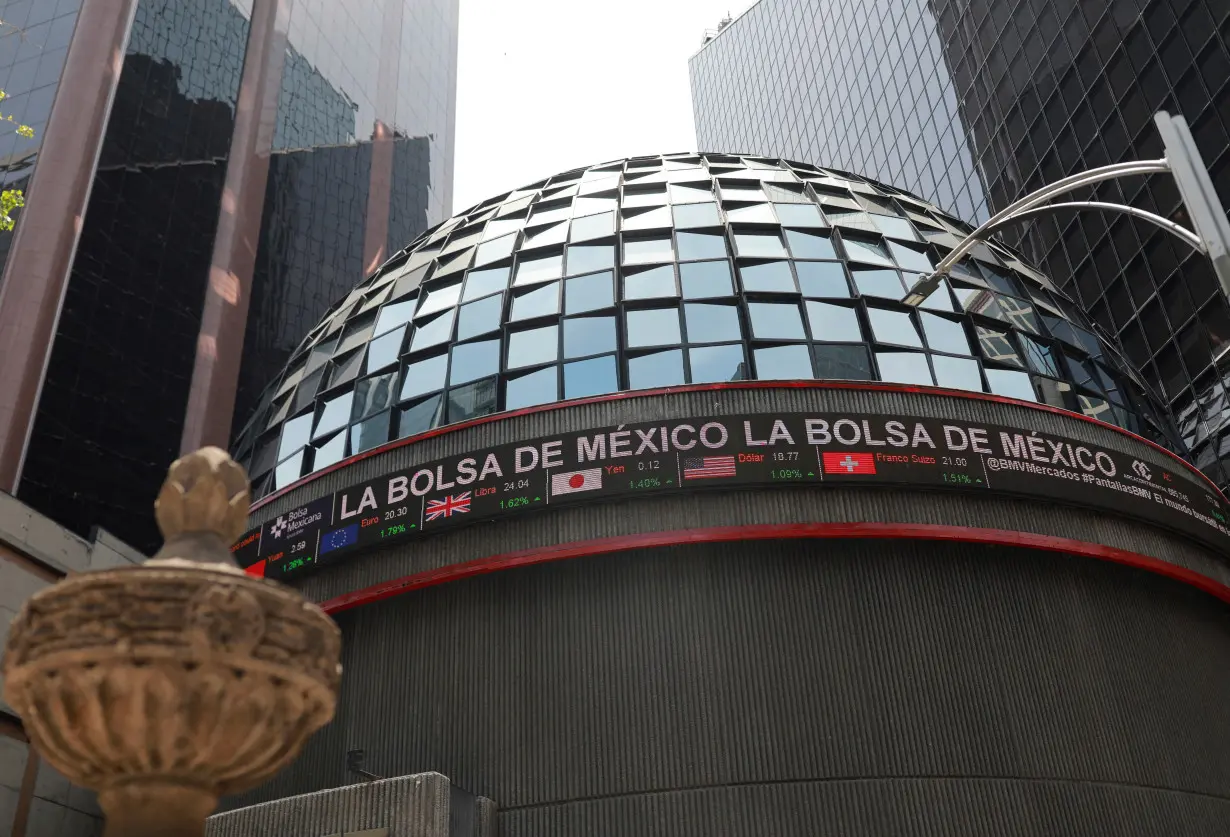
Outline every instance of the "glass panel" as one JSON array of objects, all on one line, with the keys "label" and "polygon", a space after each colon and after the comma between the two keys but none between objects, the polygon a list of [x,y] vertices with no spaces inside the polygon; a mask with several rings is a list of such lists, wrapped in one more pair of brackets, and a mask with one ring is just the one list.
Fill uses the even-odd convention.
[{"label": "glass panel", "polygon": [[631,212],[625,210],[621,227],[624,231],[637,230],[665,229],[673,225],[670,207],[663,206],[651,210]]},{"label": "glass panel", "polygon": [[567,271],[568,275],[587,273],[615,267],[615,256],[614,247],[610,245],[590,245],[588,246],[572,246],[568,248],[567,259]]},{"label": "glass panel", "polygon": [[899,300],[905,295],[900,275],[896,271],[888,270],[860,270],[856,269],[851,271],[860,295],[867,296],[876,296]]},{"label": "glass panel", "polygon": [[467,302],[503,290],[507,287],[509,275],[509,268],[502,267],[486,270],[470,271],[467,278],[463,298]]},{"label": "glass panel", "polygon": [[682,351],[677,349],[642,356],[628,358],[629,384],[631,389],[643,389],[678,385],[686,383],[684,372]]},{"label": "glass panel", "polygon": [[794,304],[751,302],[748,307],[753,334],[756,338],[775,340],[806,339],[806,335],[798,305]]},{"label": "glass panel", "polygon": [[971,359],[932,355],[931,359],[937,385],[956,389],[981,392],[983,388],[978,363]]},{"label": "glass panel", "polygon": [[989,359],[1024,368],[1024,363],[1010,337],[1009,333],[977,325],[976,331],[983,356]]},{"label": "glass panel", "polygon": [[825,223],[818,207],[808,204],[774,204],[777,214],[783,226],[800,227],[823,227]]},{"label": "glass panel", "polygon": [[318,447],[313,458],[312,471],[316,472],[341,461],[346,455],[347,434],[341,431]]},{"label": "glass panel", "polygon": [[466,383],[497,372],[499,368],[500,341],[496,339],[472,343],[455,345],[452,349],[452,361],[449,378],[450,386]]},{"label": "glass panel", "polygon": [[572,314],[612,307],[614,305],[613,272],[606,272],[568,279],[565,283],[565,313]]},{"label": "glass panel", "polygon": [[442,419],[443,395],[437,394],[431,397],[406,408],[401,411],[398,423],[398,438],[403,438],[432,429],[440,424]]},{"label": "glass panel", "polygon": [[308,443],[312,426],[313,414],[309,413],[286,422],[283,426],[277,456],[278,460],[285,459],[290,453],[303,447]]},{"label": "glass panel", "polygon": [[780,237],[775,233],[770,234],[758,233],[736,233],[735,238],[737,250],[740,256],[751,257],[784,258],[788,255]]},{"label": "glass panel", "polygon": [[814,377],[809,350],[803,345],[761,348],[754,350],[757,380],[777,380],[810,379]]},{"label": "glass panel", "polygon": [[294,404],[290,410],[296,413],[313,402],[324,375],[328,366],[324,366],[307,375],[300,382],[294,393]]},{"label": "glass panel", "polygon": [[516,321],[558,314],[559,310],[559,297],[560,283],[554,282],[532,291],[514,295],[509,321]]},{"label": "glass panel", "polygon": [[550,366],[524,376],[509,379],[506,384],[505,401],[505,409],[510,410],[553,402],[559,399],[558,366]]},{"label": "glass panel", "polygon": [[340,354],[366,344],[370,339],[374,328],[375,316],[367,316],[348,323],[338,343],[336,352]]},{"label": "glass panel", "polygon": [[563,271],[563,254],[556,254],[534,259],[519,259],[514,286],[524,286],[560,278]]},{"label": "glass panel", "polygon": [[805,304],[813,338],[817,341],[832,342],[861,342],[863,338],[856,311],[851,307],[808,300]]},{"label": "glass panel", "polygon": [[523,239],[521,248],[522,252],[534,248],[546,246],[560,245],[567,241],[569,225],[566,221],[552,226],[539,228],[531,232],[527,232]]},{"label": "glass panel", "polygon": [[[333,362],[333,370],[328,383],[328,387],[335,387],[354,379],[362,369],[366,353],[364,349],[360,349],[348,355],[335,358]],[[371,365],[368,371],[376,371],[379,367]],[[400,338],[396,343],[399,350],[401,343]],[[284,408],[289,408],[289,402],[285,402]],[[382,359],[378,357],[374,358],[378,361]]]},{"label": "glass panel", "polygon": [[867,310],[874,337],[879,342],[923,348],[923,342],[916,326],[909,313],[868,306]]},{"label": "glass panel", "polygon": [[1058,365],[1054,349],[1049,346],[1042,344],[1027,336],[1021,334],[1021,343],[1024,349],[1030,367],[1039,373],[1054,377],[1059,377]]},{"label": "glass panel", "polygon": [[624,239],[624,264],[641,264],[673,260],[674,256],[671,240],[669,236],[644,239]]},{"label": "glass panel", "polygon": [[573,202],[574,220],[574,240],[576,226],[575,219],[582,216],[591,216],[597,213],[609,213],[616,209],[618,205],[617,199],[610,197],[580,197]]},{"label": "glass panel", "polygon": [[405,369],[403,376],[403,383],[399,399],[404,400],[436,390],[444,387],[448,363],[447,354],[434,357],[408,364]]},{"label": "glass panel", "polygon": [[786,234],[793,257],[797,259],[834,259],[838,258],[831,242],[827,236],[820,234],[814,234],[793,230],[786,230]]},{"label": "glass panel", "polygon": [[685,263],[679,265],[680,277],[684,299],[694,299],[729,296],[733,295],[733,286],[729,261],[713,261],[711,262]]},{"label": "glass panel", "polygon": [[925,354],[914,352],[876,352],[876,358],[879,366],[881,381],[908,384],[930,385],[934,383]]},{"label": "glass panel", "polygon": [[670,297],[678,296],[675,284],[674,265],[664,265],[657,267],[633,273],[626,273],[624,277],[624,300],[631,300]]},{"label": "glass panel", "polygon": [[710,203],[700,203],[696,204],[680,205],[673,207],[675,226],[681,228],[712,227],[720,225],[720,218],[716,204]]},{"label": "glass panel", "polygon": [[770,292],[797,293],[793,276],[788,262],[782,261],[758,264],[741,264],[738,269],[744,290],[750,292]]},{"label": "glass panel", "polygon": [[392,406],[397,376],[395,372],[360,380],[355,387],[353,404],[349,420],[351,422],[359,421],[386,409]]},{"label": "glass panel", "polygon": [[350,428],[350,445],[352,454],[358,454],[376,447],[389,441],[391,412],[386,411]]},{"label": "glass panel", "polygon": [[614,212],[605,212],[600,214],[592,215],[582,218],[575,218],[571,224],[572,241],[583,241],[613,235],[615,230],[614,217]]},{"label": "glass panel", "polygon": [[740,340],[742,335],[737,308],[732,305],[688,304],[684,306],[688,343],[707,343]]},{"label": "glass panel", "polygon": [[727,220],[733,222],[767,224],[777,224],[777,218],[771,206],[763,203],[750,206],[736,206],[726,205],[726,212]]},{"label": "glass panel", "polygon": [[419,324],[414,333],[411,343],[411,351],[416,351],[449,341],[452,334],[455,308],[426,323]]},{"label": "glass panel", "polygon": [[889,240],[888,244],[894,257],[899,265],[904,268],[927,272],[933,271],[934,267],[926,254],[914,248]]},{"label": "glass panel", "polygon": [[569,218],[573,214],[571,202],[561,206],[542,208],[536,208],[529,220],[528,226],[539,226],[547,224],[551,224]]},{"label": "glass panel", "polygon": [[712,202],[714,198],[712,189],[689,185],[671,184],[669,190],[671,202],[677,204],[692,204],[704,202]]},{"label": "glass panel", "polygon": [[[928,295],[919,307],[926,309],[953,312],[957,310],[954,306],[946,282],[941,281],[938,287]],[[903,277],[906,288],[911,290],[921,275],[914,273],[904,273]]]},{"label": "glass panel", "polygon": [[354,393],[351,391],[337,396],[324,402],[313,432],[313,439],[319,439],[322,435],[345,425],[349,421]]},{"label": "glass panel", "polygon": [[995,394],[1027,401],[1036,402],[1037,398],[1027,373],[1009,370],[1000,370],[987,368],[985,371],[990,391]]},{"label": "glass panel", "polygon": [[728,256],[724,234],[678,232],[677,237],[678,258],[682,261],[703,259],[724,258]]},{"label": "glass panel", "polygon": [[[369,344],[368,355],[367,372],[373,372],[395,363],[399,356],[405,333],[405,325],[391,332],[374,340]],[[340,378],[335,374],[333,383],[339,382]]]},{"label": "glass panel", "polygon": [[474,263],[476,267],[508,257],[512,252],[517,236],[513,234],[485,242],[478,247]]},{"label": "glass panel", "polygon": [[298,480],[302,474],[304,454],[304,450],[300,449],[297,453],[277,466],[275,470],[275,489],[281,489]]},{"label": "glass panel", "polygon": [[817,377],[821,379],[846,380],[874,380],[868,351],[864,345],[817,345],[812,348],[816,366]]},{"label": "glass panel", "polygon": [[610,393],[618,391],[618,384],[615,355],[611,355],[564,364],[564,397],[569,399]]},{"label": "glass panel", "polygon": [[557,360],[559,355],[559,328],[557,324],[518,332],[514,332],[509,335],[507,369],[513,369],[535,365]]},{"label": "glass panel", "polygon": [[887,236],[894,238],[909,240],[918,240],[913,228],[909,222],[903,218],[880,215],[875,215],[872,222]]},{"label": "glass panel", "polygon": [[380,335],[396,327],[409,322],[414,310],[416,300],[407,300],[407,301],[385,305],[380,311],[373,334]]},{"label": "glass panel", "polygon": [[617,344],[615,318],[611,316],[603,317],[584,317],[564,320],[564,358],[582,357],[616,350]]},{"label": "glass panel", "polygon": [[506,218],[504,219],[492,220],[488,222],[483,232],[483,241],[495,239],[501,236],[518,231],[522,228],[525,222],[525,218]]},{"label": "glass panel", "polygon": [[627,346],[635,347],[677,344],[681,341],[678,309],[673,307],[664,309],[630,310],[625,312],[627,332]]},{"label": "glass panel", "polygon": [[498,395],[497,378],[492,377],[462,387],[450,390],[448,394],[448,423],[454,423],[496,412]]},{"label": "glass panel", "polygon": [[851,294],[844,267],[840,262],[805,262],[795,262],[794,266],[800,289],[805,296],[839,298],[849,298]]},{"label": "glass panel", "polygon": [[659,187],[646,191],[625,189],[622,205],[626,207],[638,207],[659,206],[668,203],[666,189]]},{"label": "glass panel", "polygon": [[742,344],[729,344],[712,346],[692,347],[688,351],[692,383],[727,382],[747,379],[749,373]]},{"label": "glass panel", "polygon": [[932,350],[964,355],[969,355],[973,354],[966,332],[961,322],[956,321],[929,313],[923,312],[921,318],[928,345]]},{"label": "glass panel", "polygon": [[894,264],[883,244],[876,241],[860,239],[850,235],[843,235],[842,242],[849,260],[874,264],[880,264],[892,266]]}]

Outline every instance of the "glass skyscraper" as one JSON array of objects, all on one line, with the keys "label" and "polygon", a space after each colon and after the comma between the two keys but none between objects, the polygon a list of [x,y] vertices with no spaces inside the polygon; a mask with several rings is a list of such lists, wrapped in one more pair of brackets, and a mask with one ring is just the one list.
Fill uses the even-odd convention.
[{"label": "glass skyscraper", "polygon": [[[1151,116],[1160,109],[1185,116],[1224,202],[1230,197],[1230,5],[1206,0],[1140,0],[998,3],[982,0],[862,0],[840,4],[822,0],[762,0],[703,47],[690,62],[698,145],[789,156],[822,165],[852,167],[902,185],[958,214],[979,220],[1047,182],[1106,163],[1163,156]],[[1123,216],[1069,213],[1047,217],[1004,233],[1086,308],[1103,333],[1118,342],[1157,394],[1167,402],[1195,462],[1223,486],[1230,478],[1230,403],[1214,358],[1230,344],[1230,309],[1206,260],[1166,234]],[[1125,203],[1183,221],[1180,197],[1167,175],[1107,183],[1092,192],[1096,199]]]}]

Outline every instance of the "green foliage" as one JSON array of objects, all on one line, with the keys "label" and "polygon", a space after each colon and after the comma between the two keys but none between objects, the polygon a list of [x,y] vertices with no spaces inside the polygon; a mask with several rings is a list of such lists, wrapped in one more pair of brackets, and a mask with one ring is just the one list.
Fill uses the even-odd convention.
[{"label": "green foliage", "polygon": [[[15,222],[11,214],[13,210],[24,206],[24,195],[21,189],[7,189],[0,192],[0,231],[8,231],[13,229]],[[34,138],[34,132],[31,127],[23,124],[17,124],[16,133],[25,138]],[[12,116],[0,114],[0,120],[16,124]],[[4,100],[8,95],[0,89],[0,101]]]}]

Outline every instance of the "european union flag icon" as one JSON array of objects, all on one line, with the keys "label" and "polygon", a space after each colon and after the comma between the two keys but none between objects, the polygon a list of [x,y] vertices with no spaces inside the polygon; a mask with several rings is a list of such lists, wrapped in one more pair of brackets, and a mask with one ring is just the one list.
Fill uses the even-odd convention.
[{"label": "european union flag icon", "polygon": [[326,533],[322,536],[319,551],[321,555],[356,544],[358,540],[359,524],[355,523],[340,529]]}]

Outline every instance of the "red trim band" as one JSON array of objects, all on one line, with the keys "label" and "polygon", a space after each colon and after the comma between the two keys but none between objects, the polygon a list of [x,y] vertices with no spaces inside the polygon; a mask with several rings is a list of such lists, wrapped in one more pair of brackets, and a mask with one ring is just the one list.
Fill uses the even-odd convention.
[{"label": "red trim band", "polygon": [[760,524],[623,535],[526,550],[479,559],[390,580],[328,600],[320,605],[328,613],[333,614],[420,589],[488,573],[548,562],[631,550],[694,543],[715,543],[750,540],[818,538],[933,540],[1020,547],[1071,554],[1137,568],[1185,583],[1230,604],[1230,588],[1200,573],[1148,556],[1108,546],[1059,537],[1003,530],[927,524],[866,523],[845,523]]},{"label": "red trim band", "polygon": [[1115,431],[1171,457],[1179,465],[1205,482],[1219,498],[1226,499],[1219,489],[1206,475],[1178,456],[1153,442],[1129,431],[1082,414],[1050,406],[992,394],[925,386],[872,382],[799,380],[795,381],[747,381],[700,384],[642,390],[631,390],[603,395],[557,402],[492,414],[467,421],[435,428],[416,435],[397,440],[349,458],[307,476],[257,501],[250,506],[250,511],[254,511],[274,500],[323,476],[370,457],[383,454],[402,446],[419,442],[429,438],[496,421],[569,407],[649,396],[692,392],[773,388],[804,389],[853,389],[937,395],[1006,404],[1049,412],[1084,421]]}]

